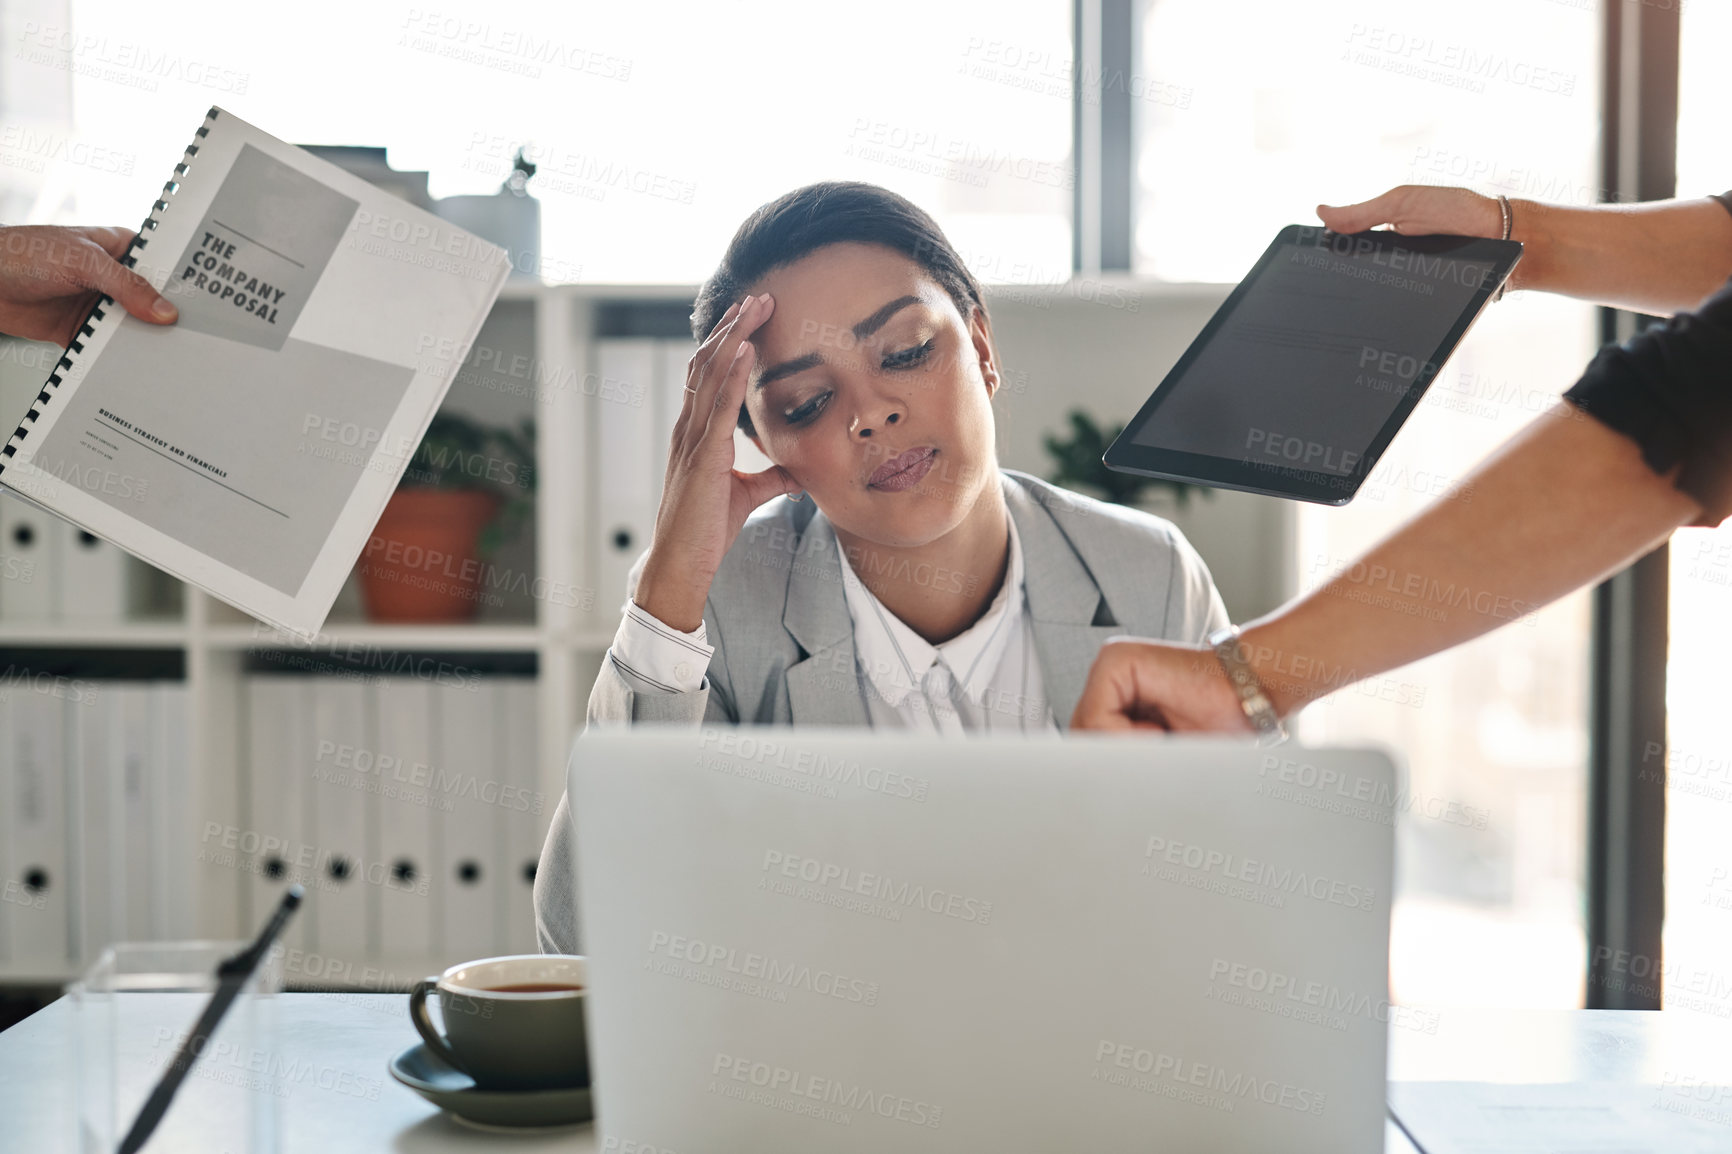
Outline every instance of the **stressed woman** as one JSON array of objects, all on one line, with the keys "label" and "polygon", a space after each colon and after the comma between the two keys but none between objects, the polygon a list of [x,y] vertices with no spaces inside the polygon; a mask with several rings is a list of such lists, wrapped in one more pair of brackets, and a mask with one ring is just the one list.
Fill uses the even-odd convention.
[{"label": "stressed woman", "polygon": [[[998,732],[1052,733],[1068,722],[1092,661],[1107,637],[1124,632],[1197,642],[1229,620],[1207,569],[1175,527],[1154,516],[1087,498],[998,466],[993,405],[1002,370],[980,287],[930,216],[892,192],[862,183],[825,183],[796,190],[757,210],[741,227],[696,302],[692,327],[701,344],[690,362],[652,543],[633,569],[619,629],[589,698],[588,723],[857,725],[951,734]],[[577,951],[571,817],[561,799],[534,884],[538,929],[545,950]],[[755,475],[735,469],[736,427],[774,464]]]}]

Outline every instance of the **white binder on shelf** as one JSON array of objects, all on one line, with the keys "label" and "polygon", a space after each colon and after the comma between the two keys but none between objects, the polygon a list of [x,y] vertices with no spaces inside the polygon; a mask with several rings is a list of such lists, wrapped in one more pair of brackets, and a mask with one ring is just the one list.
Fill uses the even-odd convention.
[{"label": "white binder on shelf", "polygon": [[433,685],[422,678],[396,677],[384,679],[373,687],[379,767],[379,860],[382,875],[379,887],[379,956],[386,960],[431,958],[439,953],[434,938],[432,912],[435,892],[433,832],[435,810],[445,797],[433,787],[432,770],[437,761],[433,743]]},{"label": "white binder on shelf", "polygon": [[647,338],[608,338],[596,343],[596,364],[601,383],[594,398],[597,440],[592,467],[597,584],[596,615],[599,629],[616,626],[626,600],[626,578],[635,559],[650,544],[657,507],[657,484],[666,467],[667,441],[656,442],[658,341]]},{"label": "white binder on shelf", "polygon": [[54,529],[57,536],[61,618],[68,620],[95,621],[121,621],[127,616],[127,555],[116,546],[76,526],[56,518]]},{"label": "white binder on shelf", "polygon": [[311,948],[342,963],[359,963],[371,955],[370,928],[375,924],[377,903],[372,900],[375,887],[368,884],[369,866],[377,860],[368,836],[372,810],[371,775],[373,744],[369,739],[367,688],[353,678],[322,676],[312,678],[312,724],[307,729],[301,766],[312,800],[315,885],[310,892],[309,913],[313,914]]},{"label": "white binder on shelf", "polygon": [[58,518],[12,492],[0,490],[0,619],[15,621],[48,621],[58,617],[60,608],[59,583],[60,578]]},{"label": "white binder on shelf", "polygon": [[0,918],[7,918],[11,962],[41,965],[47,971],[63,969],[72,959],[70,915],[74,885],[68,850],[66,704],[60,696],[37,691],[22,681],[5,686],[0,736],[8,748],[0,752],[8,766],[8,790],[0,810],[0,821],[6,822],[4,879],[0,883]]},{"label": "white binder on shelf", "polygon": [[[0,894],[13,894],[11,875],[13,848],[16,837],[10,807],[14,793],[11,738],[13,727],[10,698],[7,691],[0,689]],[[10,962],[15,948],[13,919],[10,904],[0,901],[0,962]]]},{"label": "white binder on shelf", "polygon": [[503,950],[508,953],[536,953],[540,949],[535,930],[533,902],[534,875],[550,818],[551,805],[539,787],[538,683],[532,678],[500,677],[497,683],[498,732],[500,741],[502,789],[499,797],[505,825],[496,863],[505,889]]},{"label": "white binder on shelf", "polygon": [[81,966],[91,965],[105,947],[120,939],[124,921],[125,875],[116,847],[123,843],[119,741],[119,700],[116,683],[98,683],[91,698],[70,709],[68,735],[71,746],[68,763],[73,769],[74,796],[69,813],[73,814],[71,848],[76,864],[77,957]]},{"label": "white binder on shelf", "polygon": [[438,739],[434,747],[432,774],[438,811],[439,871],[431,891],[440,897],[440,960],[448,964],[500,953],[504,893],[496,866],[502,812],[496,804],[500,778],[500,745],[495,732],[495,681],[487,678],[471,678],[462,683],[432,686]]},{"label": "white binder on shelf", "polygon": [[[47,524],[56,519],[14,493],[0,490],[0,620],[45,620],[54,617],[54,569],[51,563]],[[41,390],[42,379],[33,373],[26,376],[9,371],[0,373],[0,427],[16,428]]]},{"label": "white binder on shelf", "polygon": [[658,502],[661,481],[664,476],[673,427],[684,402],[687,365],[697,346],[692,341],[673,339],[660,339],[655,342],[657,363],[652,398],[655,424],[654,445],[656,449],[656,468],[652,475]]},{"label": "white binder on shelf", "polygon": [[160,827],[161,786],[160,782],[157,704],[152,685],[140,682],[114,685],[116,714],[114,752],[118,784],[115,802],[120,808],[120,837],[110,847],[121,876],[118,917],[113,929],[119,940],[144,941],[156,939],[162,920],[154,834]]},{"label": "white binder on shelf", "polygon": [[155,723],[153,758],[157,772],[157,804],[150,848],[157,883],[153,896],[154,936],[161,940],[188,940],[196,937],[196,846],[203,822],[197,820],[197,801],[193,794],[190,767],[188,692],[184,682],[164,680],[150,686]]},{"label": "white binder on shelf", "polygon": [[[246,694],[247,759],[244,779],[246,828],[258,841],[251,855],[240,853],[235,865],[248,873],[243,925],[262,925],[291,883],[305,886],[312,903],[322,903],[323,892],[316,886],[314,841],[309,832],[307,787],[312,754],[306,745],[313,730],[308,677],[257,674],[249,678]],[[287,949],[306,951],[311,908],[288,922],[281,941]],[[285,976],[290,983],[305,984],[307,976],[290,972]]]}]

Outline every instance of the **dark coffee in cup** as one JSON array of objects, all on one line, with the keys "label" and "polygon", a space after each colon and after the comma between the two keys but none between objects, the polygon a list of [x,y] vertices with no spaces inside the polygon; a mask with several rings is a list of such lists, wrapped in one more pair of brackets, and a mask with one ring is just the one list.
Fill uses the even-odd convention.
[{"label": "dark coffee in cup", "polygon": [[573,985],[550,983],[530,983],[522,984],[502,985],[487,987],[488,992],[525,993],[579,992],[584,988],[580,985]]},{"label": "dark coffee in cup", "polygon": [[[467,962],[418,982],[410,997],[410,1016],[426,1045],[450,1064],[469,1074],[481,1088],[498,1090],[568,1088],[590,1084],[586,1039],[586,960],[570,955],[518,955]],[[426,1000],[437,993],[444,1030],[435,1029]]]}]

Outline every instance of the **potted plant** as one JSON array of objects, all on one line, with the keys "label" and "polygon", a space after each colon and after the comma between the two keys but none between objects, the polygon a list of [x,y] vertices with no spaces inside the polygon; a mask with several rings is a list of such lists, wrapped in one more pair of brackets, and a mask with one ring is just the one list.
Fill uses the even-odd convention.
[{"label": "potted plant", "polygon": [[358,565],[362,594],[368,618],[380,622],[459,622],[473,619],[479,608],[486,558],[518,531],[534,505],[533,424],[527,417],[517,429],[484,425],[468,417],[442,411],[436,414],[379,520]]},{"label": "potted plant", "polygon": [[1069,415],[1071,434],[1067,439],[1048,433],[1044,439],[1045,448],[1057,465],[1056,472],[1047,478],[1054,483],[1090,492],[1112,502],[1158,512],[1154,496],[1166,490],[1179,509],[1186,508],[1192,491],[1209,491],[1204,487],[1179,481],[1121,472],[1107,468],[1102,459],[1108,447],[1125,430],[1122,422],[1105,431],[1082,409],[1073,409]]}]

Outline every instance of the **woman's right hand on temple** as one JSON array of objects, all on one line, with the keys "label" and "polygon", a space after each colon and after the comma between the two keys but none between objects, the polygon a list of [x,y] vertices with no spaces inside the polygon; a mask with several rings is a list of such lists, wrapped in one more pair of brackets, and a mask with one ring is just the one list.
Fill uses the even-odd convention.
[{"label": "woman's right hand on temple", "polygon": [[801,488],[781,466],[750,474],[735,470],[734,434],[756,352],[749,339],[773,313],[774,302],[766,292],[731,306],[689,362],[683,404],[672,434],[669,459],[650,551],[633,599],[639,607],[670,627],[689,633],[699,627],[711,582],[750,513],[766,501]]}]

